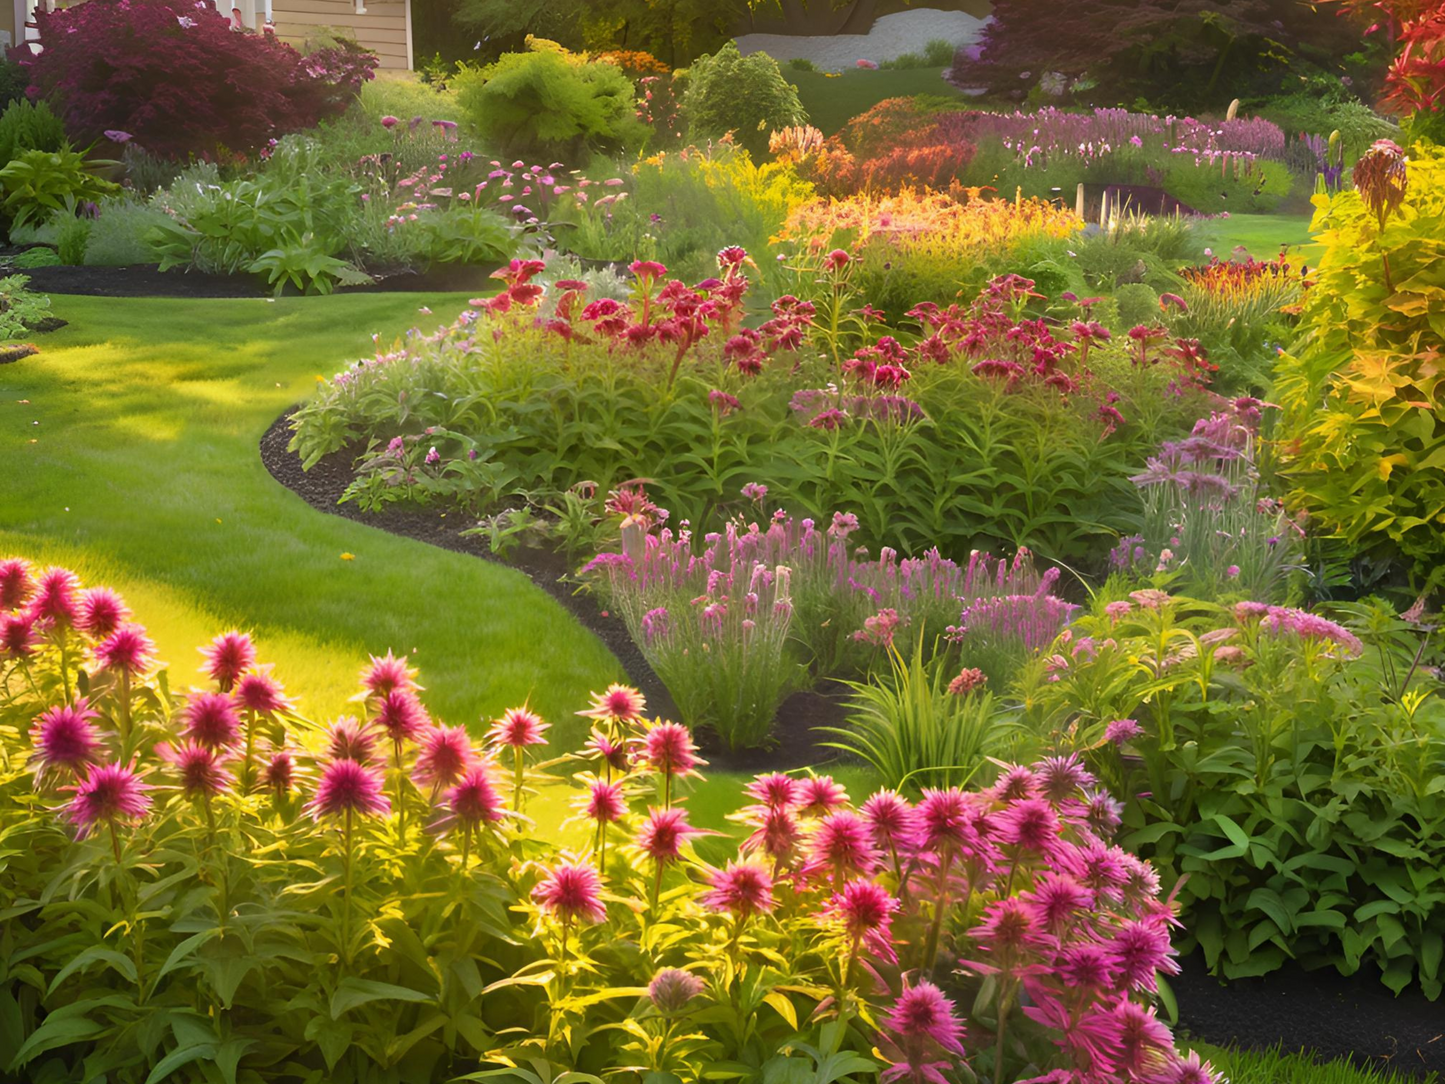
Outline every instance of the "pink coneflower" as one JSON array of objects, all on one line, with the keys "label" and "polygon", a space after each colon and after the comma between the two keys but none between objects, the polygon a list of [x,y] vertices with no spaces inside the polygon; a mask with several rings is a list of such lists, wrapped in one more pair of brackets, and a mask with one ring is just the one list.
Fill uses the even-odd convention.
[{"label": "pink coneflower", "polygon": [[649,809],[647,816],[636,838],[636,846],[660,867],[675,861],[680,857],[682,845],[691,837],[702,834],[702,830],[691,826],[688,822],[685,810],[680,808],[654,808]]},{"label": "pink coneflower", "polygon": [[224,765],[224,758],[213,748],[188,739],[178,746],[167,743],[156,746],[155,752],[160,759],[174,768],[184,797],[208,799],[230,787],[236,778]]},{"label": "pink coneflower", "polygon": [[648,996],[655,1008],[664,1015],[675,1015],[683,1011],[689,1003],[703,992],[705,985],[701,979],[689,972],[674,967],[658,971],[648,986]]},{"label": "pink coneflower", "polygon": [[744,788],[744,793],[760,802],[768,809],[789,808],[797,804],[799,792],[799,780],[783,773],[759,774]]},{"label": "pink coneflower", "polygon": [[204,661],[202,671],[224,691],[229,691],[243,673],[256,663],[256,652],[250,636],[239,631],[233,630],[217,635],[208,646],[199,649]]},{"label": "pink coneflower", "polygon": [[229,694],[217,692],[195,692],[188,699],[180,714],[184,736],[212,748],[230,747],[238,744],[241,737],[241,725],[235,702]]},{"label": "pink coneflower", "polygon": [[1077,754],[1071,753],[1063,756],[1047,757],[1032,766],[1044,797],[1055,803],[1061,802],[1094,783],[1096,779],[1084,766]]},{"label": "pink coneflower", "polygon": [[61,769],[81,777],[86,767],[96,761],[101,748],[99,734],[91,721],[100,716],[90,708],[86,698],[81,697],[71,706],[58,706],[43,713],[37,718],[30,732],[33,748],[30,760],[39,782],[50,770]]},{"label": "pink coneflower", "polygon": [[430,720],[423,706],[412,691],[396,688],[382,695],[377,705],[376,714],[372,720],[379,730],[387,735],[398,749],[402,743],[418,739],[429,724]]},{"label": "pink coneflower", "polygon": [[450,786],[457,782],[476,759],[466,728],[437,725],[429,728],[422,734],[412,776],[418,784],[436,789]]},{"label": "pink coneflower", "polygon": [[150,786],[143,782],[133,767],[113,763],[92,766],[83,781],[75,789],[75,794],[67,808],[68,817],[77,825],[79,835],[83,837],[103,822],[111,831],[113,848],[119,862],[119,846],[115,831],[116,825],[135,823],[145,816],[151,807]]},{"label": "pink coneflower", "polygon": [[155,646],[140,625],[128,624],[120,627],[94,648],[94,656],[101,669],[133,678],[142,674],[153,664]]},{"label": "pink coneflower", "polygon": [[406,656],[398,658],[389,650],[384,657],[371,656],[369,664],[361,672],[361,683],[369,696],[380,698],[394,691],[414,691],[418,688],[415,683],[416,671],[406,666]]},{"label": "pink coneflower", "polygon": [[1029,798],[1012,802],[997,816],[998,840],[1004,844],[1043,856],[1051,855],[1059,842],[1060,824],[1057,812],[1048,800],[1041,798]]},{"label": "pink coneflower", "polygon": [[262,784],[278,798],[287,796],[295,785],[295,766],[293,753],[285,748],[273,752],[261,773]]},{"label": "pink coneflower", "polygon": [[38,642],[35,632],[33,622],[28,615],[0,615],[0,652],[7,658],[18,660],[29,656],[34,653]]},{"label": "pink coneflower", "polygon": [[50,623],[59,628],[69,628],[75,625],[79,616],[79,580],[72,571],[52,566],[41,575],[29,605],[29,612],[35,620]]},{"label": "pink coneflower", "polygon": [[589,864],[561,862],[546,871],[545,876],[532,890],[531,897],[543,913],[557,918],[565,924],[575,921],[599,923],[605,920],[606,912],[601,897],[601,881],[596,871]]},{"label": "pink coneflower", "polygon": [[712,911],[730,913],[739,924],[756,914],[771,912],[775,906],[772,877],[761,864],[753,862],[732,862],[724,870],[715,870],[709,878],[711,890],[700,898],[702,905]]},{"label": "pink coneflower", "polygon": [[1179,971],[1179,965],[1173,958],[1168,930],[1157,923],[1132,920],[1123,924],[1106,945],[1121,986],[1138,990],[1157,990],[1157,972],[1162,971],[1172,975]]},{"label": "pink coneflower", "polygon": [[332,724],[327,735],[326,752],[331,760],[350,760],[363,765],[370,764],[375,756],[376,733],[353,718],[344,716]]},{"label": "pink coneflower", "polygon": [[253,713],[270,715],[289,711],[293,706],[285,696],[282,686],[270,673],[271,667],[267,666],[242,675],[234,684],[234,697],[240,706]]},{"label": "pink coneflower", "polygon": [[1040,875],[1033,889],[1022,897],[1026,906],[1040,925],[1051,934],[1060,935],[1073,924],[1076,918],[1093,904],[1093,893],[1068,876],[1051,870]]},{"label": "pink coneflower", "polygon": [[840,919],[850,942],[849,963],[845,971],[845,979],[860,945],[866,944],[872,953],[890,962],[896,962],[891,936],[891,918],[900,908],[899,901],[880,885],[866,880],[852,880],[833,895],[825,909],[825,914]]},{"label": "pink coneflower", "polygon": [[833,780],[831,776],[807,776],[799,780],[797,799],[800,813],[805,816],[821,816],[833,809],[847,804],[849,799],[845,788]]},{"label": "pink coneflower", "polygon": [[17,558],[0,561],[0,611],[17,610],[28,601],[34,590],[34,582],[28,563]]},{"label": "pink coneflower", "polygon": [[385,815],[390,812],[391,804],[383,791],[383,778],[380,772],[348,759],[341,759],[325,764],[315,794],[306,807],[312,818],[319,821],[322,817],[344,815],[349,819],[353,815]]},{"label": "pink coneflower", "polygon": [[877,866],[878,854],[872,843],[870,826],[861,816],[849,811],[840,811],[825,815],[818,822],[808,842],[808,869],[813,870],[825,870],[832,878],[835,885],[853,875],[869,876]]},{"label": "pink coneflower", "polygon": [[111,635],[130,614],[128,607],[117,593],[106,587],[88,589],[81,594],[77,626],[94,639],[103,639]]},{"label": "pink coneflower", "polygon": [[601,721],[613,721],[623,723],[635,722],[641,719],[646,706],[645,698],[638,690],[629,686],[613,683],[601,694],[593,694],[591,707],[577,714]]},{"label": "pink coneflower", "polygon": [[614,823],[622,818],[627,812],[626,794],[622,785],[599,779],[591,780],[586,793],[576,803],[579,810],[586,818],[600,825]]},{"label": "pink coneflower", "polygon": [[506,745],[518,750],[530,745],[547,744],[543,734],[551,726],[526,707],[509,709],[496,721],[487,736],[487,740],[494,745]]}]

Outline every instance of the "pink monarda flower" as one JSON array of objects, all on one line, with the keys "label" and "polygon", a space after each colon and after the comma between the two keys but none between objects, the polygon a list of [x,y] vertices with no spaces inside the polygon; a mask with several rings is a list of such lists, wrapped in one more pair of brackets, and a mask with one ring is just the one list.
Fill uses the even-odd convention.
[{"label": "pink monarda flower", "polygon": [[881,1023],[900,1058],[880,1073],[880,1081],[886,1082],[906,1077],[916,1082],[928,1081],[932,1084],[948,1084],[943,1070],[950,1069],[963,1057],[964,1026],[955,1015],[954,1005],[934,984],[922,982],[905,989]]},{"label": "pink monarda flower", "polygon": [[577,805],[583,815],[589,819],[600,824],[610,824],[619,820],[627,813],[627,801],[623,786],[619,783],[612,783],[599,779],[593,779],[586,792]]},{"label": "pink monarda flower", "polygon": [[140,625],[128,624],[120,627],[93,649],[95,658],[102,670],[123,674],[131,678],[142,675],[153,663],[155,646]]},{"label": "pink monarda flower", "polygon": [[986,973],[1009,967],[1020,958],[1040,950],[1052,942],[1038,922],[1033,909],[1020,897],[1006,897],[987,906],[980,921],[970,932],[970,937],[979,947],[993,956],[998,966],[987,966],[972,961],[969,966]]},{"label": "pink monarda flower", "polygon": [[235,629],[216,636],[209,645],[199,649],[204,661],[202,671],[224,691],[229,691],[241,676],[255,664],[256,652],[250,636]]},{"label": "pink monarda flower", "polygon": [[74,627],[79,617],[79,581],[73,572],[63,568],[53,567],[42,573],[29,606],[29,611],[33,619],[51,624],[58,628]]},{"label": "pink monarda flower", "polygon": [[188,740],[178,745],[166,743],[157,746],[155,752],[162,761],[172,766],[178,778],[182,794],[188,798],[210,798],[233,786],[234,776],[224,765],[224,759],[216,749],[192,740]]},{"label": "pink monarda flower", "polygon": [[101,748],[99,735],[92,721],[100,716],[90,708],[87,699],[80,696],[72,706],[57,706],[38,716],[30,732],[33,748],[30,760],[38,781],[53,770],[64,770],[81,777],[85,768],[96,761]]},{"label": "pink monarda flower", "polygon": [[34,583],[28,563],[17,558],[0,561],[0,611],[17,610],[29,600],[34,590]]},{"label": "pink monarda flower", "polygon": [[292,706],[279,682],[271,675],[269,666],[239,676],[234,685],[233,696],[242,708],[257,714],[271,715],[291,710]]},{"label": "pink monarda flower", "polygon": [[77,626],[93,638],[102,639],[110,636],[130,615],[130,611],[118,594],[107,587],[88,589],[81,594]]},{"label": "pink monarda flower", "polygon": [[361,672],[361,682],[367,696],[381,698],[394,691],[416,691],[417,687],[415,683],[416,671],[407,666],[405,656],[399,659],[389,651],[384,657],[371,656],[369,664]]},{"label": "pink monarda flower", "polygon": [[262,771],[261,777],[263,785],[278,797],[283,797],[290,793],[295,784],[295,766],[293,753],[286,749],[279,749],[272,754]]},{"label": "pink monarda flower", "polygon": [[646,707],[646,701],[640,691],[629,686],[613,683],[602,693],[593,694],[591,707],[577,714],[601,721],[613,721],[625,723],[636,722],[642,718]]},{"label": "pink monarda flower", "polygon": [[1106,839],[1112,836],[1119,827],[1122,821],[1123,806],[1106,791],[1099,790],[1086,793],[1085,821],[1090,830],[1102,838]]},{"label": "pink monarda flower", "polygon": [[1057,936],[1069,929],[1082,914],[1093,906],[1093,893],[1066,874],[1049,870],[1040,875],[1033,889],[1022,897],[1036,921],[1049,933]]},{"label": "pink monarda flower", "polygon": [[575,921],[599,923],[607,917],[601,898],[601,883],[598,874],[590,864],[562,862],[546,871],[545,877],[532,889],[531,898],[543,913],[557,918],[564,923]]},{"label": "pink monarda flower", "polygon": [[418,699],[409,689],[394,688],[381,696],[372,722],[396,744],[418,739],[430,722],[428,715]]},{"label": "pink monarda flower", "polygon": [[1122,986],[1138,990],[1157,990],[1157,972],[1175,974],[1181,969],[1174,957],[1167,928],[1153,922],[1132,920],[1123,924],[1106,945],[1114,969]]},{"label": "pink monarda flower", "polygon": [[1029,798],[1011,802],[996,818],[999,841],[1021,850],[1044,856],[1051,855],[1059,843],[1060,825],[1058,813],[1050,802],[1042,798]]},{"label": "pink monarda flower", "polygon": [[917,845],[920,828],[919,815],[908,801],[895,792],[885,789],[877,792],[865,801],[860,811],[864,819],[868,823],[875,845],[894,854],[910,851]]},{"label": "pink monarda flower", "polygon": [[648,767],[660,774],[684,776],[692,773],[697,765],[707,763],[696,756],[696,748],[687,727],[676,723],[664,722],[648,728],[643,745],[643,757]]},{"label": "pink monarda flower", "polygon": [[653,861],[659,865],[665,865],[680,858],[682,846],[690,837],[704,833],[688,823],[685,810],[676,807],[665,808],[650,808],[636,839],[636,846]]},{"label": "pink monarda flower", "polygon": [[107,764],[92,766],[67,807],[67,814],[83,837],[102,823],[113,828],[117,823],[135,823],[145,816],[151,807],[150,786],[143,782],[132,766]]},{"label": "pink monarda flower", "polygon": [[972,822],[970,803],[965,793],[955,787],[943,790],[926,789],[917,808],[922,845],[927,849],[937,851],[952,850],[971,842],[976,835]]},{"label": "pink monarda flower", "polygon": [[855,945],[861,942],[867,945],[871,952],[890,962],[897,962],[891,938],[891,917],[900,909],[899,901],[880,885],[866,880],[852,880],[833,895],[825,910],[825,915],[840,920],[849,938]]},{"label": "pink monarda flower", "polygon": [[462,727],[449,728],[439,725],[428,728],[422,735],[412,777],[420,786],[448,787],[456,783],[473,763],[475,756],[467,731]]},{"label": "pink monarda flower", "polygon": [[704,984],[701,979],[689,972],[673,967],[658,972],[648,985],[648,996],[655,1008],[664,1015],[674,1015],[683,1011],[689,1003],[703,992]]},{"label": "pink monarda flower", "polygon": [[1114,1045],[1118,1052],[1113,1062],[1121,1078],[1140,1081],[1160,1078],[1177,1058],[1172,1036],[1168,1027],[1155,1016],[1153,1009],[1125,999],[1119,1002],[1112,1012],[1115,1034]]},{"label": "pink monarda flower", "polygon": [[729,913],[739,922],[758,914],[771,912],[775,905],[773,893],[773,879],[765,867],[754,861],[729,863],[725,869],[713,871],[709,879],[711,890],[700,897],[702,905],[712,911]]},{"label": "pink monarda flower", "polygon": [[1055,803],[1059,803],[1090,786],[1096,781],[1094,775],[1086,769],[1077,754],[1072,753],[1062,756],[1048,757],[1034,764],[1033,768],[1044,797]]},{"label": "pink monarda flower", "polygon": [[797,800],[801,813],[806,816],[820,816],[835,808],[848,804],[848,795],[844,787],[834,781],[831,776],[811,776],[800,779]]},{"label": "pink monarda flower", "polygon": [[993,789],[993,794],[1000,801],[1011,801],[1036,797],[1039,793],[1040,786],[1034,772],[1029,768],[1017,765],[1010,765],[1003,770]]},{"label": "pink monarda flower", "polygon": [[788,809],[797,804],[799,792],[799,780],[782,773],[759,774],[745,788],[745,794],[761,802],[763,806],[769,809]]},{"label": "pink monarda flower", "polygon": [[383,778],[380,772],[348,759],[331,761],[323,769],[315,794],[306,807],[315,821],[327,816],[352,815],[384,815],[390,812],[391,806],[383,791]]},{"label": "pink monarda flower", "polygon": [[518,749],[532,745],[547,744],[543,734],[551,726],[526,707],[508,709],[494,724],[487,736],[488,741],[495,745],[503,745]]},{"label": "pink monarda flower", "polygon": [[873,845],[870,826],[861,816],[849,811],[840,811],[826,815],[819,820],[808,841],[808,869],[826,871],[838,881],[852,875],[869,876],[876,867],[878,855]]},{"label": "pink monarda flower", "polygon": [[476,762],[465,771],[457,783],[448,790],[445,797],[446,805],[455,820],[470,829],[482,823],[500,821],[505,815],[504,803],[493,786],[489,766],[483,762]]},{"label": "pink monarda flower", "polygon": [[1105,731],[1105,740],[1120,747],[1141,736],[1144,732],[1142,727],[1135,719],[1116,719],[1107,724]]},{"label": "pink monarda flower", "polygon": [[238,744],[241,739],[241,725],[235,702],[229,694],[217,692],[195,692],[188,699],[180,714],[184,736],[211,748],[231,747]]},{"label": "pink monarda flower", "polygon": [[37,644],[33,621],[26,615],[6,615],[0,617],[0,654],[7,658],[18,660],[33,654]]},{"label": "pink monarda flower", "polygon": [[630,765],[630,756],[627,740],[614,739],[599,731],[594,729],[585,745],[588,756],[597,758],[607,765],[610,770],[625,773]]},{"label": "pink monarda flower", "polygon": [[370,764],[375,756],[376,739],[374,731],[350,717],[342,717],[332,724],[327,733],[326,752],[331,760],[350,760],[363,765]]},{"label": "pink monarda flower", "polygon": [[786,806],[773,807],[758,807],[761,816],[756,830],[742,843],[743,852],[760,849],[779,865],[789,863],[797,851],[802,839],[802,831],[793,810]]},{"label": "pink monarda flower", "polygon": [[1170,1084],[1216,1084],[1221,1079],[1208,1061],[1202,1061],[1197,1051],[1191,1050],[1186,1056],[1177,1060],[1171,1068],[1169,1078]]}]

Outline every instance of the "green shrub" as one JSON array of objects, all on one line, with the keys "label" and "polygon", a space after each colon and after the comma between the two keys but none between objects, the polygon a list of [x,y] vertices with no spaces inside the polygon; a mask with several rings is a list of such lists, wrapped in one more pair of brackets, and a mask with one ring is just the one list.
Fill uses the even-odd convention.
[{"label": "green shrub", "polygon": [[1407,166],[1408,186],[1398,210],[1381,220],[1356,190],[1316,196],[1313,228],[1324,249],[1301,315],[1299,339],[1278,363],[1275,397],[1286,409],[1281,429],[1293,502],[1352,545],[1403,557],[1420,583],[1439,588],[1445,580],[1445,379],[1439,363],[1440,338],[1445,325],[1445,260],[1440,257],[1440,238],[1445,235],[1445,150],[1418,144]]},{"label": "green shrub", "polygon": [[25,71],[18,63],[5,57],[0,57],[0,108],[17,101],[25,100],[29,80]]},{"label": "green shrub", "polygon": [[951,64],[956,53],[956,46],[944,39],[931,39],[925,44],[923,55],[926,67],[943,67]]},{"label": "green shrub", "polygon": [[58,213],[74,215],[79,203],[96,202],[118,190],[118,186],[95,175],[93,170],[108,163],[86,160],[83,154],[67,149],[57,151],[29,150],[12,159],[0,172],[0,189],[4,194],[4,209],[16,228],[34,222],[43,222]]},{"label": "green shrub", "polygon": [[430,121],[436,119],[462,120],[462,113],[455,92],[413,77],[408,73],[382,71],[374,80],[363,84],[359,99],[361,112],[373,123],[379,123],[384,116],[393,116],[405,121],[419,115]]},{"label": "green shrub", "polygon": [[1270,213],[1289,195],[1295,179],[1288,167],[1279,162],[1263,159],[1250,160],[1236,159],[1224,166],[1196,165],[1191,155],[1183,154],[1168,164],[1162,186],[1174,198],[1204,214]]},{"label": "green shrub", "polygon": [[796,88],[787,83],[773,58],[762,52],[743,57],[731,41],[712,55],[700,57],[691,65],[680,103],[691,141],[718,140],[731,132],[737,143],[759,159],[767,152],[769,132],[807,123],[807,115],[798,98]]},{"label": "green shrub", "polygon": [[46,101],[34,103],[23,97],[9,103],[0,115],[0,163],[7,163],[25,151],[36,150],[50,152],[60,151],[68,146],[63,121],[51,111]]},{"label": "green shrub", "polygon": [[816,64],[811,60],[803,57],[797,57],[789,59],[785,62],[785,66],[790,70],[808,72],[816,72],[820,70]]},{"label": "green shrub", "polygon": [[1118,328],[1127,329],[1139,324],[1155,324],[1160,316],[1159,293],[1145,283],[1128,283],[1118,287],[1113,295],[1118,315]]},{"label": "green shrub", "polygon": [[551,50],[505,54],[492,64],[462,70],[452,82],[460,109],[479,133],[506,156],[538,156],[542,158],[575,158],[586,148],[609,151],[640,145],[646,132],[634,113],[635,87],[618,66],[608,63],[594,63]]},{"label": "green shrub", "polygon": [[146,239],[152,229],[170,221],[163,210],[136,199],[108,200],[101,205],[101,213],[93,223],[86,243],[83,262],[91,266],[129,266],[155,263],[158,259],[157,253]]},{"label": "green shrub", "polygon": [[83,265],[89,236],[93,227],[93,220],[86,217],[74,217],[63,220],[57,234],[57,253],[62,265],[75,266]]},{"label": "green shrub", "polygon": [[16,269],[27,269],[52,266],[59,266],[62,262],[55,249],[47,246],[42,245],[30,248],[9,259],[9,263]]},{"label": "green shrub", "polygon": [[0,339],[9,340],[23,337],[30,333],[36,325],[50,316],[51,301],[48,296],[35,293],[28,289],[29,277],[22,275],[0,276]]}]

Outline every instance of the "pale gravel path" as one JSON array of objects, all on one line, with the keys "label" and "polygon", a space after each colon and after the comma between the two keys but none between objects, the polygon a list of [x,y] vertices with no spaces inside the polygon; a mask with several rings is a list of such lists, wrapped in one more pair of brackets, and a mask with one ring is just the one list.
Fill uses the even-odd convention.
[{"label": "pale gravel path", "polygon": [[809,59],[824,71],[839,71],[855,67],[859,59],[881,62],[909,52],[921,54],[926,43],[934,39],[943,39],[956,46],[974,44],[987,21],[962,12],[920,8],[879,17],[867,35],[802,36],[771,34],[747,34],[735,39],[742,55],[762,51],[781,61],[798,58]]}]

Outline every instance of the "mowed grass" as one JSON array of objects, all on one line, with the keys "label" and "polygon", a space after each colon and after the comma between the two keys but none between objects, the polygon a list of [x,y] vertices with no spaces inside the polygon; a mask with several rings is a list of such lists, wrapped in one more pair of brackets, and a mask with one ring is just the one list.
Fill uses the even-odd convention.
[{"label": "mowed grass", "polygon": [[910,69],[851,70],[838,74],[794,70],[783,64],[784,79],[796,86],[800,100],[808,114],[810,123],[827,135],[834,135],[851,119],[887,98],[927,95],[964,99],[963,95],[943,78],[944,68],[938,67]]},{"label": "mowed grass", "polygon": [[1322,250],[1312,239],[1309,229],[1311,218],[1310,214],[1240,214],[1226,218],[1202,220],[1197,227],[1204,243],[1212,248],[1216,256],[1226,259],[1236,246],[1242,246],[1257,259],[1269,259],[1278,255],[1282,248],[1312,264],[1316,262]]}]

